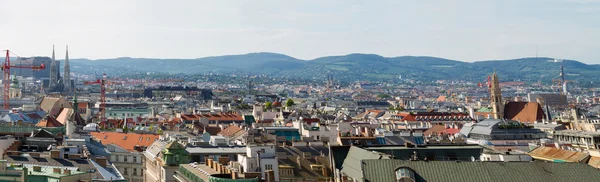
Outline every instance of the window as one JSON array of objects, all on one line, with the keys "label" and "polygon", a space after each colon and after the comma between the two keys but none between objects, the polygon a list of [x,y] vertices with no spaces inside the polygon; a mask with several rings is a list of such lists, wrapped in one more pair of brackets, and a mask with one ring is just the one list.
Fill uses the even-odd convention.
[{"label": "window", "polygon": [[124,168],[123,175],[128,175],[128,171],[127,168]]},{"label": "window", "polygon": [[137,157],[135,156],[133,156],[133,162],[136,163],[137,161]]},{"label": "window", "polygon": [[266,164],[265,166],[265,170],[273,170],[273,165],[270,164]]},{"label": "window", "polygon": [[144,173],[143,170],[145,169],[141,168],[140,171],[142,173],[140,173],[143,177]]},{"label": "window", "polygon": [[133,168],[133,175],[137,175],[137,168]]},{"label": "window", "polygon": [[128,162],[128,156],[124,156],[124,162]]},{"label": "window", "polygon": [[396,177],[396,182],[415,182],[415,176],[414,172],[411,169],[403,167],[401,168],[400,168],[395,171]]}]

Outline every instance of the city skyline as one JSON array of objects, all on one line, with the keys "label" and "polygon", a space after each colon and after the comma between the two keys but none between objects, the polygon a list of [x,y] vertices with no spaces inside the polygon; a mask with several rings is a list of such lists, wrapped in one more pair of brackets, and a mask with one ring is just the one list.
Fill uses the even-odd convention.
[{"label": "city skyline", "polygon": [[[323,56],[342,55],[353,53],[370,53],[390,57],[409,55],[438,57],[469,62],[484,60],[507,59],[538,56],[577,60],[585,63],[600,64],[600,56],[594,51],[600,47],[593,42],[599,39],[600,25],[592,23],[600,17],[600,1],[590,0],[514,1],[479,1],[475,2],[461,1],[412,2],[380,1],[366,3],[357,1],[288,1],[284,3],[277,1],[238,1],[234,2],[208,1],[197,2],[193,1],[163,2],[159,1],[95,2],[64,1],[55,2],[35,1],[31,2],[9,1],[5,3],[8,8],[0,13],[0,21],[6,22],[0,26],[5,36],[0,44],[0,49],[9,49],[21,56],[50,56],[53,43],[57,47],[56,52],[64,52],[64,45],[70,45],[71,58],[97,59],[123,57],[166,58],[196,58],[257,52],[272,52],[284,54],[300,59],[308,60]],[[50,14],[46,10],[56,10]]]}]

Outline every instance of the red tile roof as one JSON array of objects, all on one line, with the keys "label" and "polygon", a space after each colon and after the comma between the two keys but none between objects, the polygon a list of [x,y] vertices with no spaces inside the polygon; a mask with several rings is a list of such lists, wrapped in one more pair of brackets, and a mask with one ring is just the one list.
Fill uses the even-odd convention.
[{"label": "red tile roof", "polygon": [[435,135],[438,135],[442,133],[446,128],[445,126],[441,125],[435,125],[425,131],[424,134],[426,136],[430,136],[434,134],[435,132]]},{"label": "red tile roof", "polygon": [[209,121],[244,121],[243,117],[242,116],[238,114],[226,113],[220,113],[214,114],[191,114],[181,115],[181,119],[185,120],[186,121],[191,121],[195,120],[196,121],[200,119],[201,118],[208,118]]},{"label": "red tile roof", "polygon": [[218,134],[219,135],[227,137],[231,137],[232,136],[238,132],[243,130],[243,129],[235,125],[232,125],[220,131]]},{"label": "red tile roof", "polygon": [[526,123],[532,123],[536,121],[540,121],[545,118],[545,115],[543,110],[542,109],[540,104],[536,102],[509,102],[505,105],[504,114],[504,118],[518,121]]},{"label": "red tile roof", "polygon": [[404,121],[414,122],[417,121],[450,121],[454,120],[459,121],[467,121],[474,120],[467,114],[461,113],[439,112],[421,112],[419,113],[402,113],[396,114],[397,117],[401,117],[403,122]]},{"label": "red tile roof", "polygon": [[151,145],[156,139],[157,141],[160,135],[154,134],[146,134],[130,133],[108,132],[90,132],[91,136],[100,141],[104,144],[113,144],[118,146],[131,152],[135,151],[135,146],[147,147]]},{"label": "red tile roof", "polygon": [[307,123],[308,124],[316,123],[320,123],[320,119],[318,118],[303,118],[303,122]]}]

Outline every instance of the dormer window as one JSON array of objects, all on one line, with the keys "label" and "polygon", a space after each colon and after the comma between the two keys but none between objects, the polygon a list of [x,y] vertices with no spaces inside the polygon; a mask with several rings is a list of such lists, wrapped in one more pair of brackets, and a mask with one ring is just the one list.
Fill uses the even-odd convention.
[{"label": "dormer window", "polygon": [[416,182],[414,171],[409,168],[405,167],[400,167],[402,168],[398,168],[395,172],[396,178],[396,182]]}]

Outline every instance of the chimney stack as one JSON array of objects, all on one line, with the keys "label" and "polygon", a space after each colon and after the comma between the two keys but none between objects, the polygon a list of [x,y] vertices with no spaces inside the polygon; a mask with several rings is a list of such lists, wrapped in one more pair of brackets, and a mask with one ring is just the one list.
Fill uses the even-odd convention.
[{"label": "chimney stack", "polygon": [[53,173],[57,174],[61,174],[61,168],[53,168]]},{"label": "chimney stack", "polygon": [[51,158],[61,158],[60,151],[58,150],[51,150],[50,152]]},{"label": "chimney stack", "polygon": [[107,166],[107,159],[104,157],[97,157],[95,160],[95,162],[99,164],[100,166],[105,167]]},{"label": "chimney stack", "polygon": [[275,178],[274,171],[272,170],[269,170],[265,171],[265,176],[266,182],[275,182]]}]

